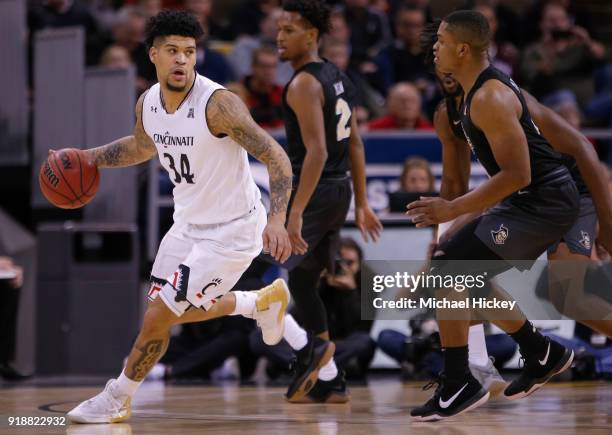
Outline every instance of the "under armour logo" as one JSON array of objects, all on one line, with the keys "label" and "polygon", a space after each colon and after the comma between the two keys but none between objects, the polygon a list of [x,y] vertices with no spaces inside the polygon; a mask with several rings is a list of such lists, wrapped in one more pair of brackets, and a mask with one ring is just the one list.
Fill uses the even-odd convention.
[{"label": "under armour logo", "polygon": [[157,107],[153,106],[151,106],[151,112],[153,112],[157,113]]},{"label": "under armour logo", "polygon": [[497,245],[503,245],[508,237],[509,236],[509,232],[508,228],[501,224],[498,230],[491,230],[491,234],[493,238],[494,243]]},{"label": "under armour logo", "polygon": [[189,108],[189,109],[188,113],[187,118],[191,118],[194,119],[194,108]]}]

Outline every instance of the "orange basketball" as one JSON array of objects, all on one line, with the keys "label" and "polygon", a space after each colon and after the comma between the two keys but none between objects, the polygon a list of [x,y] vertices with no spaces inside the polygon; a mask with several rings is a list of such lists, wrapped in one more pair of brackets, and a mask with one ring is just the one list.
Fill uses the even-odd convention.
[{"label": "orange basketball", "polygon": [[80,208],[92,200],[98,190],[100,179],[98,168],[93,162],[88,160],[84,152],[77,149],[62,149],[49,155],[41,167],[39,175],[39,183],[41,191],[47,200],[59,208],[70,209]]}]

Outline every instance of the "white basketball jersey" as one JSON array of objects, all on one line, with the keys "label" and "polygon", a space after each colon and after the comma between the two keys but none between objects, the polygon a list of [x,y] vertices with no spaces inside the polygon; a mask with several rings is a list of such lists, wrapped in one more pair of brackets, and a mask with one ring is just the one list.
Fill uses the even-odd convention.
[{"label": "white basketball jersey", "polygon": [[174,114],[167,114],[161,100],[161,92],[159,83],[152,86],[143,99],[142,120],[145,132],[155,143],[162,166],[166,169],[174,186],[173,193],[175,206],[173,218],[175,222],[193,224],[215,224],[227,222],[245,215],[253,208],[260,199],[260,192],[252,177],[246,151],[229,137],[219,138],[213,135],[208,128],[206,116],[207,103],[214,91],[224,88],[220,85],[196,73],[194,85]]}]

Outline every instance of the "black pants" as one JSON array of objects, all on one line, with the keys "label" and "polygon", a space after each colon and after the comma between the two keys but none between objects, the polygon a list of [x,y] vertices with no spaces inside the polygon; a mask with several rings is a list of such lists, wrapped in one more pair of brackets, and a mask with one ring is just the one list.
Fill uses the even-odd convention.
[{"label": "black pants", "polygon": [[240,289],[256,288],[257,283],[257,273],[260,277],[273,263],[289,270],[289,288],[300,319],[304,319],[303,327],[316,335],[328,330],[325,308],[317,290],[321,272],[326,269],[333,274],[339,245],[340,231],[346,219],[352,194],[349,178],[331,180],[322,179],[316,188],[303,214],[302,238],[308,243],[308,252],[303,255],[292,255],[285,263],[280,264],[268,255],[262,254],[255,260],[236,286]]}]

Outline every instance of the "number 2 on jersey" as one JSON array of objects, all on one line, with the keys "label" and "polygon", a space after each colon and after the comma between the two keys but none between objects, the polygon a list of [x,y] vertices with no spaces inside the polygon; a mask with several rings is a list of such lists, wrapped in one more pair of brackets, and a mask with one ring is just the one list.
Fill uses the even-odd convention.
[{"label": "number 2 on jersey", "polygon": [[343,140],[349,137],[351,132],[350,122],[351,114],[351,110],[347,102],[342,98],[338,98],[335,109],[336,115],[340,115],[337,127],[337,141]]},{"label": "number 2 on jersey", "polygon": [[190,164],[188,158],[186,154],[180,154],[180,175],[177,170],[174,159],[171,154],[164,153],[164,157],[168,159],[169,163],[169,167],[174,173],[174,183],[181,183],[183,179],[189,184],[194,184],[194,174],[190,173]]}]

